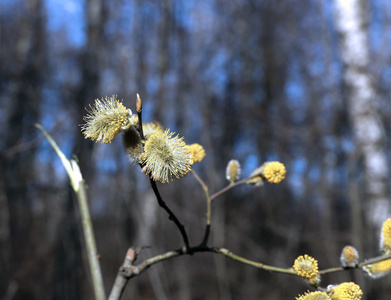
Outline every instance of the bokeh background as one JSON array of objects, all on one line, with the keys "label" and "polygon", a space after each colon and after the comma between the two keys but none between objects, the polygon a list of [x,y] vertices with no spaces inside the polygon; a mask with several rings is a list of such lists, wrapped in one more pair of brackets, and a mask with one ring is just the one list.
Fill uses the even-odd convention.
[{"label": "bokeh background", "polygon": [[[185,137],[186,143],[202,143],[207,153],[205,160],[194,167],[213,193],[226,185],[225,166],[230,159],[240,160],[244,177],[265,161],[278,160],[284,163],[288,171],[287,179],[279,185],[242,186],[225,194],[214,202],[210,245],[221,246],[250,259],[281,267],[290,267],[297,256],[307,254],[317,258],[321,269],[339,265],[339,255],[343,245],[354,244],[363,259],[379,255],[379,226],[390,214],[390,184],[388,167],[391,155],[391,2],[387,0],[362,1],[361,29],[365,36],[369,59],[360,69],[370,80],[370,100],[361,115],[355,107],[354,89],[345,78],[347,68],[336,20],[335,1],[307,0],[296,1],[248,0],[112,0],[1,0],[0,10],[0,299],[94,299],[76,199],[60,161],[34,125],[40,122],[53,137],[67,156],[77,155],[88,189],[92,215],[106,291],[110,289],[129,246],[151,246],[140,253],[140,260],[182,246],[178,231],[157,204],[146,177],[124,154],[119,136],[109,145],[83,139],[80,129],[87,108],[95,99],[116,94],[128,108],[135,110],[136,92],[144,101],[144,121],[156,121]],[[256,269],[216,255],[205,253],[162,262],[128,283],[123,299],[292,299],[309,288],[298,278]],[[193,175],[168,184],[159,184],[163,198],[186,226],[192,246],[202,239],[205,221],[205,197]],[[366,299],[389,299],[391,292],[390,276],[372,281],[359,270],[324,275],[322,285],[352,280],[361,285]],[[367,135],[355,130],[359,124],[366,124]],[[377,183],[377,190],[367,188]]]}]

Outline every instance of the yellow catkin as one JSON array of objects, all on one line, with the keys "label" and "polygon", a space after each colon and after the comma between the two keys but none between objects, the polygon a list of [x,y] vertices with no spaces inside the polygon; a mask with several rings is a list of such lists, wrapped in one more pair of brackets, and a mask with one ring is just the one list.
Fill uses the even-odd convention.
[{"label": "yellow catkin", "polygon": [[111,97],[107,97],[95,100],[94,106],[90,106],[88,113],[84,118],[85,123],[82,127],[82,132],[86,138],[98,141],[102,140],[103,143],[110,143],[118,133],[127,129],[134,124],[133,123],[132,112],[125,107],[121,102],[117,100],[116,95]]},{"label": "yellow catkin", "polygon": [[168,182],[171,180],[180,178],[186,175],[190,172],[193,163],[192,154],[183,139],[176,136],[168,130],[153,134],[146,140],[144,147],[144,166],[142,170],[145,174],[150,175],[152,179],[163,183]]},{"label": "yellow catkin", "polygon": [[328,288],[330,299],[335,300],[360,300],[362,297],[363,293],[361,290],[360,286],[356,284],[353,282],[345,282],[335,286],[329,286]]},{"label": "yellow catkin", "polygon": [[275,184],[279,183],[283,180],[285,179],[286,174],[286,170],[285,166],[281,163],[277,161],[273,161],[266,164],[264,168],[264,175],[267,180],[271,183]]},{"label": "yellow catkin", "polygon": [[391,218],[388,218],[383,224],[381,232],[380,245],[381,250],[382,250],[385,252],[391,252]]},{"label": "yellow catkin", "polygon": [[296,297],[296,300],[330,300],[327,293],[319,291],[314,291],[316,292],[306,292],[305,294],[301,295],[298,297]]},{"label": "yellow catkin", "polygon": [[189,148],[193,156],[193,160],[196,164],[196,162],[201,162],[204,158],[206,154],[204,148],[200,145],[198,143],[194,143],[194,144],[189,145]]},{"label": "yellow catkin", "polygon": [[299,256],[295,261],[293,267],[296,273],[304,279],[308,281],[311,285],[315,285],[319,283],[318,264],[317,260],[306,254],[303,256]]},{"label": "yellow catkin", "polygon": [[159,124],[150,122],[148,123],[143,123],[143,133],[145,138],[148,139],[152,134],[159,133],[159,132],[162,133],[163,131],[163,129]]}]

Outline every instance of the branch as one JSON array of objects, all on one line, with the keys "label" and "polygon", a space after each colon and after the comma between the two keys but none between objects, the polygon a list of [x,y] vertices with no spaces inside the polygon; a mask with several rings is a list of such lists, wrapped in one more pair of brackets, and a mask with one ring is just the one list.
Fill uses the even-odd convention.
[{"label": "branch", "polygon": [[366,260],[367,261],[362,262],[355,267],[340,267],[330,268],[323,270],[319,271],[319,273],[320,275],[325,274],[337,272],[339,272],[351,269],[361,269],[365,266],[380,262],[386,260],[391,259],[391,253],[390,255],[386,255],[380,256]]},{"label": "branch", "polygon": [[77,193],[77,197],[82,221],[83,229],[87,250],[87,254],[89,262],[93,285],[95,294],[95,298],[98,300],[102,300],[106,299],[103,282],[100,266],[98,258],[98,254],[91,220],[88,204],[88,200],[84,181],[83,179],[80,183],[79,189]]},{"label": "branch", "polygon": [[199,182],[205,193],[206,198],[207,202],[207,208],[206,217],[207,219],[206,226],[203,239],[201,243],[200,242],[200,246],[207,246],[208,239],[209,239],[211,223],[211,203],[212,201],[209,195],[209,192],[208,187],[203,180],[199,177],[197,173],[192,169],[191,171],[194,176],[198,182]]},{"label": "branch", "polygon": [[163,208],[168,214],[169,216],[169,220],[173,221],[178,228],[179,230],[185,245],[185,252],[187,252],[189,248],[189,244],[188,237],[183,224],[182,225],[176,216],[166,204],[162,198],[160,194],[155,181],[151,178],[150,179],[150,183],[158,201],[159,206]]},{"label": "branch", "polygon": [[88,204],[88,199],[85,186],[85,183],[76,160],[69,160],[63,153],[56,143],[41,125],[37,124],[35,126],[40,130],[49,142],[59,157],[71,181],[71,185],[77,196],[81,217],[88,258],[92,281],[96,300],[102,300],[106,299],[101,271],[100,267],[95,239],[90,214]]},{"label": "branch", "polygon": [[122,265],[119,270],[112,289],[110,294],[108,300],[113,300],[120,299],[123,293],[126,284],[130,277],[132,265],[135,260],[137,256],[137,254],[135,250],[131,248],[129,248],[125,257],[124,263]]},{"label": "branch", "polygon": [[261,175],[256,175],[250,176],[234,183],[231,183],[219,191],[210,196],[209,193],[208,187],[203,180],[199,177],[197,173],[192,169],[192,172],[197,181],[199,182],[205,193],[206,198],[207,202],[207,210],[206,214],[207,220],[203,239],[200,245],[201,246],[206,246],[207,244],[210,232],[211,224],[211,209],[212,211],[211,205],[213,200],[229,190],[237,186],[247,183],[247,181],[255,177],[257,177]]},{"label": "branch", "polygon": [[257,174],[257,175],[250,176],[248,177],[233,183],[231,183],[222,189],[210,196],[212,202],[215,198],[216,198],[220,196],[224,193],[233,188],[238,186],[242,184],[246,184],[250,179],[261,176],[262,175]]},{"label": "branch", "polygon": [[249,260],[239,256],[224,248],[197,246],[196,247],[192,247],[187,250],[183,248],[164,253],[145,260],[138,265],[133,265],[135,258],[134,253],[136,252],[131,247],[128,251],[123,264],[120,268],[108,300],[119,300],[127,283],[130,279],[139,275],[153,265],[163,261],[184,255],[190,255],[201,252],[206,252],[224,255],[238,262],[260,269],[298,276],[292,268],[282,268],[266,265],[262,263]]},{"label": "branch", "polygon": [[[108,300],[119,300],[127,283],[130,279],[139,275],[153,265],[163,261],[184,255],[191,255],[196,253],[205,252],[220,254],[225,256],[240,263],[264,270],[290,275],[299,276],[293,269],[292,267],[287,268],[283,268],[267,265],[260,262],[250,260],[235,254],[228,249],[216,247],[208,247],[199,245],[201,246],[192,247],[187,250],[183,248],[167,252],[145,260],[138,265],[132,265],[137,255],[136,251],[131,248],[128,251],[123,264],[120,268],[112,290]],[[384,260],[391,259],[391,255],[386,255],[373,258],[359,264],[356,268],[361,268],[367,265],[379,262]],[[345,271],[352,268],[335,267],[319,271],[319,275],[335,272]]]}]

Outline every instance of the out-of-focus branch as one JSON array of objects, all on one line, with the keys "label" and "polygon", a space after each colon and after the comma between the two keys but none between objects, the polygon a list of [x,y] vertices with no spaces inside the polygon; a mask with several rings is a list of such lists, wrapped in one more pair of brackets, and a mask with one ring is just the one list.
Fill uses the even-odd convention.
[{"label": "out-of-focus branch", "polygon": [[100,266],[98,258],[98,254],[95,239],[89,210],[88,201],[84,180],[80,181],[79,189],[77,192],[77,197],[79,205],[81,215],[84,234],[85,240],[86,242],[87,252],[94,289],[95,297],[98,300],[102,300],[106,299],[103,282]]},{"label": "out-of-focus branch", "polygon": [[80,210],[82,221],[84,236],[86,243],[87,253],[94,290],[96,300],[106,300],[101,270],[100,267],[95,239],[88,205],[88,199],[84,181],[78,165],[75,160],[70,160],[65,156],[56,143],[40,124],[36,124],[36,127],[42,132],[53,148],[55,150],[68,174],[73,189],[76,193]]}]

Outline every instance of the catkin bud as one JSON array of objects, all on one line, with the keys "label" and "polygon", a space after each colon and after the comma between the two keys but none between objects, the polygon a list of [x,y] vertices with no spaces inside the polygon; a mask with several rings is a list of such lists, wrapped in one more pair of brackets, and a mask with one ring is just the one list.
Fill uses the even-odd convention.
[{"label": "catkin bud", "polygon": [[136,109],[139,114],[142,110],[142,101],[138,93],[137,92],[136,103]]},{"label": "catkin bud", "polygon": [[358,264],[359,255],[357,250],[352,246],[345,246],[342,250],[340,258],[340,260],[342,267],[349,267],[353,268],[357,266]]},{"label": "catkin bud", "polygon": [[286,170],[285,166],[281,163],[277,161],[272,161],[274,162],[267,163],[264,168],[264,175],[267,180],[271,183],[275,184],[279,183],[283,180],[285,179],[286,174]]},{"label": "catkin bud", "polygon": [[247,184],[250,184],[258,186],[263,184],[264,172],[264,164],[260,167],[259,167],[252,172],[249,177],[251,178],[246,181]]},{"label": "catkin bud", "polygon": [[241,173],[241,169],[240,164],[237,160],[230,160],[227,165],[226,172],[226,179],[230,181],[232,183],[239,179]]}]

